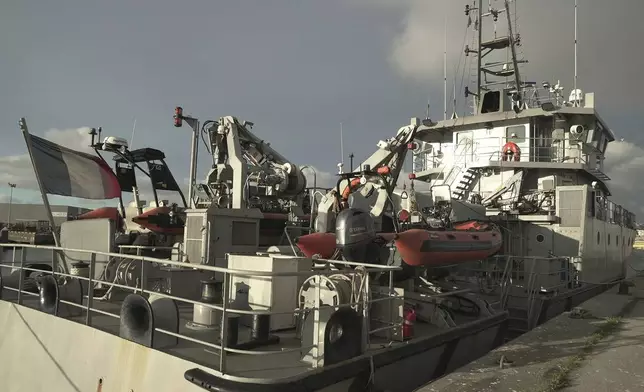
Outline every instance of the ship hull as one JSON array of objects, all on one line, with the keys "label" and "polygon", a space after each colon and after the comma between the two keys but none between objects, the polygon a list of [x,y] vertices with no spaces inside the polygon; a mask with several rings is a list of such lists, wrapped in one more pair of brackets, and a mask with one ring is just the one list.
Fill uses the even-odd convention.
[{"label": "ship hull", "polygon": [[[371,357],[360,357],[350,363],[325,368],[321,371],[296,380],[274,383],[247,383],[233,382],[202,371],[192,369],[186,372],[186,379],[193,383],[205,386],[207,390],[226,392],[256,391],[261,392],[304,392],[309,391],[332,392],[362,391],[367,390],[394,392],[409,392],[484,355],[503,343],[507,325],[507,314],[503,312],[494,316],[451,329],[442,334],[421,338],[406,345],[393,349],[387,349],[376,353]],[[373,383],[372,389],[367,388],[370,378]]]},{"label": "ship hull", "polygon": [[[0,373],[5,391],[23,391],[68,390],[72,391],[99,390],[103,392],[128,390],[141,391],[202,391],[209,387],[213,390],[222,392],[245,391],[322,391],[326,392],[362,390],[371,377],[378,391],[399,392],[410,391],[483,355],[503,343],[509,323],[506,312],[499,314],[449,330],[442,334],[421,338],[399,348],[374,353],[372,358],[362,357],[345,364],[329,367],[299,378],[281,382],[254,382],[232,381],[217,375],[216,371],[165,353],[130,342],[112,334],[5,300],[0,300],[0,317],[3,321],[3,332],[0,338],[0,355],[3,359]],[[609,288],[612,284],[586,286],[542,302],[538,325]],[[32,369],[38,369],[38,377],[33,377]]]},{"label": "ship hull", "polygon": [[0,349],[2,390],[6,392],[33,391],[99,391],[103,392],[118,391],[175,391],[196,392],[204,390],[183,380],[185,370],[194,367],[192,363],[159,351],[147,348],[93,328],[4,300],[0,300],[0,318],[2,322],[2,332],[0,336]]},{"label": "ship hull", "polygon": [[[216,391],[344,391],[362,391],[371,378],[378,390],[395,392],[412,390],[483,355],[503,342],[507,324],[507,313],[502,313],[448,330],[444,333],[411,341],[406,345],[373,353],[371,357],[363,356],[349,362],[325,368],[318,372],[310,372],[289,381],[267,380],[253,383],[240,380],[233,381],[217,375],[216,371],[159,351],[142,346],[105,332],[8,301],[0,300],[0,316],[3,321],[3,332],[0,341],[0,356],[4,359],[0,371],[4,391],[24,391],[65,390],[76,391],[99,390],[103,392],[131,390],[139,392],[150,391],[202,391],[209,387]],[[33,377],[32,369],[38,369],[38,377]]]}]

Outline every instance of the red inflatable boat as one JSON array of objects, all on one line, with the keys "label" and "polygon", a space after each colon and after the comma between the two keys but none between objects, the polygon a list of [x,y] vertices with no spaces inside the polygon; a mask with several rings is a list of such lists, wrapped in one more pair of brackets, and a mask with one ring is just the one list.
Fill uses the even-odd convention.
[{"label": "red inflatable boat", "polygon": [[[132,218],[133,222],[153,232],[171,235],[181,235],[184,231],[184,226],[183,221],[172,225],[169,218],[170,207],[163,206],[151,209],[137,216]],[[92,219],[102,219],[107,218],[121,224],[122,220],[118,209],[114,207],[102,207],[80,215],[75,218],[79,220]]]},{"label": "red inflatable boat", "polygon": [[[412,229],[399,233],[379,233],[378,236],[394,243],[404,262],[411,266],[437,266],[461,263],[483,259],[493,255],[500,250],[502,243],[502,237],[499,229],[478,221],[469,221],[455,225],[452,230],[441,231],[437,230]],[[299,237],[296,243],[299,249],[308,257],[318,254],[323,258],[330,258],[335,250],[335,233],[314,233]]]},{"label": "red inflatable boat", "polygon": [[310,258],[317,254],[324,259],[330,259],[333,255],[336,249],[336,239],[334,233],[313,233],[301,236],[295,239],[295,242],[298,248],[302,251],[305,256]]},{"label": "red inflatable boat", "polygon": [[133,222],[153,232],[170,235],[181,235],[184,231],[184,226],[183,222],[178,222],[174,224],[170,224],[170,214],[171,208],[166,206],[153,208],[137,216],[132,218]]},{"label": "red inflatable boat", "polygon": [[87,212],[76,217],[77,220],[94,219],[106,219],[104,218],[110,219],[116,222],[120,221],[121,219],[120,213],[116,207],[102,207]]}]

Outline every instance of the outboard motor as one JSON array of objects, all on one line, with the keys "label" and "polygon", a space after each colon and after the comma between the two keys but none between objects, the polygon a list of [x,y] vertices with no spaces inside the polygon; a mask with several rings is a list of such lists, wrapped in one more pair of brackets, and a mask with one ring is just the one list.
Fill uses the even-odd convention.
[{"label": "outboard motor", "polygon": [[379,263],[380,257],[380,244],[378,244],[373,219],[369,213],[360,209],[354,208],[349,208],[342,211],[337,215],[336,222],[336,247],[342,251],[344,260],[363,263]]}]

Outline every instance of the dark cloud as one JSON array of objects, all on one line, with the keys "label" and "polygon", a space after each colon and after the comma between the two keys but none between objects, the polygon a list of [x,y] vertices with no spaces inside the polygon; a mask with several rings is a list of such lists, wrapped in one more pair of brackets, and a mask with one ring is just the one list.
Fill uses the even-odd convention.
[{"label": "dark cloud", "polygon": [[[0,129],[3,135],[0,156],[20,157],[25,145],[15,123],[19,117],[26,116],[33,132],[39,134],[48,129],[75,129],[82,126],[104,126],[105,133],[130,138],[133,118],[138,119],[134,148],[149,146],[163,150],[177,179],[187,177],[190,145],[188,129],[172,128],[172,110],[177,104],[204,120],[231,114],[256,123],[255,132],[295,163],[313,165],[321,172],[334,173],[340,156],[339,123],[344,123],[345,154],[354,153],[358,162],[372,153],[378,140],[390,137],[413,116],[424,116],[427,99],[431,98],[433,118],[442,115],[442,63],[444,20],[447,16],[449,79],[455,77],[466,20],[463,13],[464,0],[334,0],[296,3],[287,0],[218,2],[199,0],[180,2],[166,0],[90,2],[79,0],[42,1],[25,0],[4,6],[0,18],[0,69]],[[603,118],[627,141],[644,145],[644,136],[639,133],[640,115],[638,95],[644,85],[638,72],[644,65],[637,40],[644,34],[644,27],[639,20],[644,4],[637,0],[586,0],[580,2],[579,85],[585,92],[596,91],[596,102]],[[573,58],[573,1],[525,0],[518,3],[522,50],[530,62],[523,75],[534,81],[560,79],[568,91],[572,86]],[[17,162],[23,169],[2,171],[22,178],[25,162]],[[207,166],[209,160],[202,152],[200,162]],[[502,1],[492,0],[493,6],[501,7]]]}]

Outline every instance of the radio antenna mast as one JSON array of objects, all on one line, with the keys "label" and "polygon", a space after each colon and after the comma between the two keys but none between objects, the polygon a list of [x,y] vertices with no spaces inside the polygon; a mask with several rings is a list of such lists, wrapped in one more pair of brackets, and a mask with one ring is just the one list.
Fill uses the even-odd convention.
[{"label": "radio antenna mast", "polygon": [[341,155],[341,159],[338,165],[340,169],[340,173],[344,172],[343,171],[344,163],[344,157],[343,138],[343,125],[341,121],[340,126],[340,143]]},{"label": "radio antenna mast", "polygon": [[444,20],[444,47],[443,60],[443,64],[444,88],[444,120],[448,119],[447,118],[447,18],[445,15]]},{"label": "radio antenna mast", "polygon": [[129,148],[132,148],[135,132],[136,126],[136,116],[133,121],[133,126]]},{"label": "radio antenna mast", "polygon": [[578,69],[577,61],[578,62],[577,50],[578,44],[578,2],[579,1],[575,0],[574,5],[574,83],[573,90],[575,95],[574,106],[577,106],[581,97],[576,96],[578,93],[577,89]]}]

